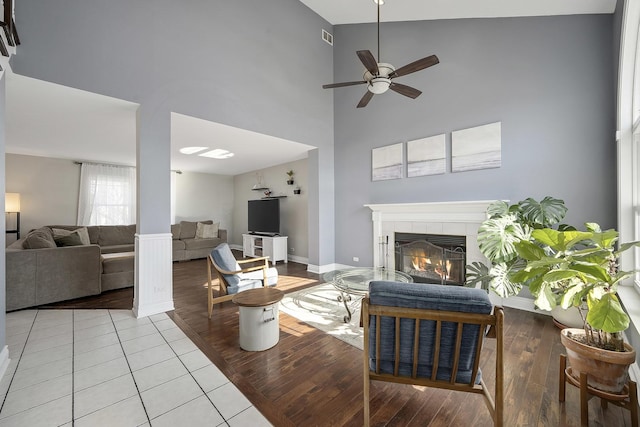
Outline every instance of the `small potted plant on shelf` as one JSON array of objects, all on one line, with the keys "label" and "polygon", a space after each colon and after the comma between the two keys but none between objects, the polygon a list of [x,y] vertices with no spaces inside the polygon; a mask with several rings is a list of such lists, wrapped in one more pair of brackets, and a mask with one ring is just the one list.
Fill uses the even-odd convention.
[{"label": "small potted plant on shelf", "polygon": [[616,250],[618,232],[614,230],[602,230],[598,224],[588,222],[584,231],[565,225],[556,225],[564,218],[566,208],[561,200],[546,197],[539,203],[530,198],[511,207],[500,201],[490,206],[487,219],[478,230],[478,241],[481,252],[493,263],[490,269],[475,265],[470,266],[471,280],[482,283],[502,297],[514,296],[526,285],[535,299],[535,304],[539,309],[551,310],[555,307],[566,309],[575,308],[582,315],[583,329],[571,328],[563,329],[561,339],[566,348],[572,375],[577,380],[581,371],[587,373],[589,386],[610,393],[620,393],[627,381],[628,366],[635,361],[635,349],[623,342],[621,334],[629,325],[629,319],[616,294],[617,285],[634,273],[618,271],[617,261],[619,254],[639,244],[635,242],[620,245]]},{"label": "small potted plant on shelf", "polygon": [[285,173],[289,176],[288,177],[287,184],[289,185],[293,185],[294,183],[294,178],[293,180],[294,171],[292,170],[290,170]]}]

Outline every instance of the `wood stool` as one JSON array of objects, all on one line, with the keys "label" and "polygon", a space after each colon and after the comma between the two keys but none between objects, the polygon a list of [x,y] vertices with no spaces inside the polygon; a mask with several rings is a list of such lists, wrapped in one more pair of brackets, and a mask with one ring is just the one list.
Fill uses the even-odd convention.
[{"label": "wood stool", "polygon": [[565,402],[566,381],[580,390],[580,408],[581,426],[588,426],[588,402],[593,396],[600,397],[602,410],[606,409],[609,403],[629,410],[631,414],[632,427],[638,427],[638,410],[637,387],[635,382],[631,380],[625,385],[621,394],[614,394],[595,389],[588,386],[586,373],[581,372],[579,380],[573,377],[571,367],[566,368],[566,355],[560,355],[559,402]]}]

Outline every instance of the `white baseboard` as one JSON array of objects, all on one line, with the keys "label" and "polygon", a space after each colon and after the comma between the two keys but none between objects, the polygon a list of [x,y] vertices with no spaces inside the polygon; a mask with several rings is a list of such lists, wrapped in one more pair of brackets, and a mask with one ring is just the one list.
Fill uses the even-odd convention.
[{"label": "white baseboard", "polygon": [[307,271],[312,273],[319,274],[323,274],[327,272],[339,269],[348,268],[350,267],[348,266],[333,263],[331,264],[321,265],[323,266],[308,264],[307,267]]},{"label": "white baseboard", "polygon": [[505,307],[513,308],[521,310],[547,315],[551,315],[551,312],[537,309],[535,307],[533,299],[522,297],[517,296],[506,298],[502,298],[491,292],[489,294],[490,299],[494,305],[499,305]]}]

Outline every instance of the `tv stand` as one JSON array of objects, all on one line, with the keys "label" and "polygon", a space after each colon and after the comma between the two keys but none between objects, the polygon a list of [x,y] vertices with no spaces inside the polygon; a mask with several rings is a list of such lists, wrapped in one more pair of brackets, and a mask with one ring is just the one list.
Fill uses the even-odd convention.
[{"label": "tv stand", "polygon": [[287,242],[288,236],[270,236],[251,233],[252,234],[243,234],[243,257],[253,257],[268,256],[270,261],[275,265],[277,261],[284,261],[284,264],[288,262]]}]

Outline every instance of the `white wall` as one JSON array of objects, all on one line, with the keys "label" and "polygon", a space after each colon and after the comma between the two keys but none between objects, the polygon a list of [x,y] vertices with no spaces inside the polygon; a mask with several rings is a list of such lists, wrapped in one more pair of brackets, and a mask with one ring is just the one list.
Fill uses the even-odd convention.
[{"label": "white wall", "polygon": [[216,222],[220,222],[220,228],[228,230],[228,240],[232,239],[234,198],[234,184],[232,176],[186,172],[176,175],[176,222],[204,220],[210,219]]},{"label": "white wall", "polygon": [[[71,160],[66,160],[42,157],[10,154],[6,154],[6,166],[5,173],[6,191],[20,193],[21,203],[21,237],[24,237],[29,230],[45,225],[58,224],[76,224],[77,208],[80,174],[80,165],[76,164]],[[7,245],[15,241],[15,234],[7,235]]]},{"label": "white wall", "polygon": [[[24,155],[6,154],[6,191],[21,193],[21,238],[30,230],[45,225],[59,224],[70,225],[76,224],[80,173],[80,166],[69,160]],[[228,230],[230,235],[233,225],[233,202],[234,198],[233,177],[209,174],[185,172],[176,176],[176,221],[187,220],[191,221],[211,219],[220,223],[220,227]],[[15,242],[15,235],[7,235],[7,245]]]},{"label": "white wall", "polygon": [[[260,198],[265,196],[262,191],[253,191],[252,187],[257,183],[256,173],[262,174],[264,186],[269,187],[274,196],[284,195],[288,197],[280,199],[280,234],[288,237],[288,254],[298,261],[307,262],[308,254],[308,165],[307,159],[283,164],[253,172],[235,176],[234,181],[235,194],[234,211],[234,221],[233,238],[228,241],[236,245],[242,246],[242,234],[247,232],[247,201]],[[294,171],[294,185],[287,185],[288,176],[286,172],[290,170]],[[297,195],[292,192],[297,187],[301,187],[301,194]]]}]

